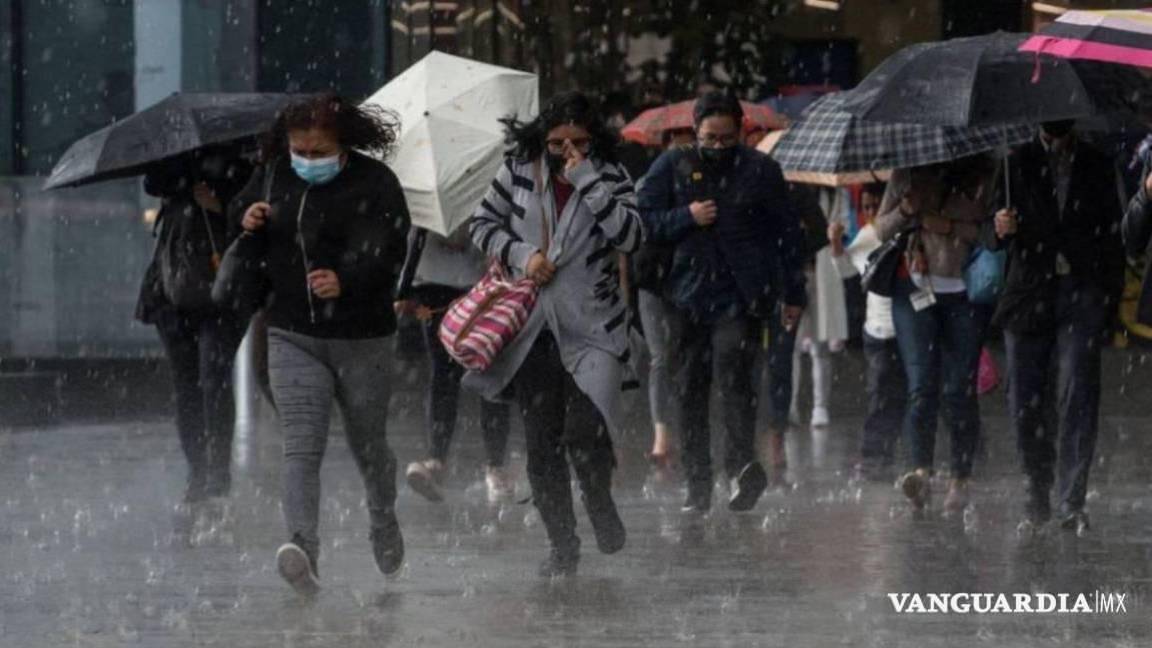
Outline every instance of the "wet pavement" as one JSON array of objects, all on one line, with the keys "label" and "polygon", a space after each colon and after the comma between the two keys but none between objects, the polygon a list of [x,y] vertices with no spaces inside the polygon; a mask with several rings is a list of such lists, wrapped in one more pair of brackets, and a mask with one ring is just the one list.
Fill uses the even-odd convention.
[{"label": "wet pavement", "polygon": [[[998,393],[987,402],[985,457],[978,467],[971,508],[963,516],[913,515],[891,485],[850,480],[860,418],[853,399],[839,399],[832,426],[823,430],[796,429],[787,443],[794,487],[769,492],[751,514],[730,514],[719,501],[708,518],[683,517],[678,480],[654,477],[644,463],[642,426],[618,441],[622,464],[616,493],[630,535],[627,548],[613,557],[597,554],[585,517],[579,517],[586,548],[577,578],[552,581],[538,579],[534,569],[545,553],[544,532],[530,504],[488,505],[481,480],[479,434],[470,420],[458,437],[446,504],[429,504],[403,486],[398,507],[409,553],[401,575],[388,581],[376,572],[370,553],[360,480],[339,431],[333,431],[323,474],[321,595],[301,600],[280,581],[273,566],[274,551],[284,539],[278,504],[279,435],[269,420],[241,425],[235,448],[234,493],[229,500],[192,513],[179,506],[184,468],[175,432],[165,420],[0,432],[0,646],[721,646],[1152,646],[1152,515],[1152,443],[1148,416],[1135,416],[1144,390],[1119,390],[1112,386],[1113,414],[1105,417],[1089,503],[1094,529],[1084,537],[1054,528],[1025,543],[1013,531],[1021,510],[1014,448]],[[1097,590],[1128,592],[1127,614],[896,614],[887,592],[1093,593]],[[390,435],[401,464],[420,457],[423,446],[414,402],[395,403]],[[512,461],[523,489],[523,438],[513,434]],[[838,359],[838,372],[851,371],[851,360]],[[1132,365],[1112,362],[1117,376]]]}]

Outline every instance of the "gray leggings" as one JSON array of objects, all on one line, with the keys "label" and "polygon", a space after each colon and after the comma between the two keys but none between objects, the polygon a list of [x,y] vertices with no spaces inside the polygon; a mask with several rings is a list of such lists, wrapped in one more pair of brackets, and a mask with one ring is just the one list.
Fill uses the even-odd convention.
[{"label": "gray leggings", "polygon": [[269,368],[271,385],[284,434],[283,509],[289,535],[315,556],[319,553],[320,466],[325,450],[333,400],[341,407],[348,444],[364,480],[372,528],[384,527],[394,519],[396,460],[387,444],[385,435],[390,387],[385,338],[355,340],[322,339],[269,328]]},{"label": "gray leggings", "polygon": [[675,402],[672,381],[674,353],[679,346],[682,327],[681,316],[676,308],[659,295],[642,288],[639,292],[639,310],[649,356],[649,398],[651,417],[654,424],[667,424],[674,413]]}]

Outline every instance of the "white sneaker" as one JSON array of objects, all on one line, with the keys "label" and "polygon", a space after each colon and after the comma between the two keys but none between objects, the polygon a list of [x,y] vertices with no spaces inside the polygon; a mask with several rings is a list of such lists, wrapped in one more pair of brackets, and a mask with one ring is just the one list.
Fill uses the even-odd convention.
[{"label": "white sneaker", "polygon": [[513,499],[514,495],[514,483],[508,470],[504,467],[488,467],[486,470],[486,481],[488,501],[493,504]]},{"label": "white sneaker", "polygon": [[282,578],[300,594],[309,595],[315,594],[320,588],[319,581],[307,553],[297,544],[290,542],[281,546],[278,550],[276,556],[277,569]]},{"label": "white sneaker", "polygon": [[823,427],[829,425],[830,421],[829,413],[827,407],[815,407],[812,413],[811,426],[816,427]]},{"label": "white sneaker", "polygon": [[443,495],[439,486],[444,469],[443,463],[435,459],[409,463],[406,471],[406,479],[411,489],[432,502],[443,502]]}]

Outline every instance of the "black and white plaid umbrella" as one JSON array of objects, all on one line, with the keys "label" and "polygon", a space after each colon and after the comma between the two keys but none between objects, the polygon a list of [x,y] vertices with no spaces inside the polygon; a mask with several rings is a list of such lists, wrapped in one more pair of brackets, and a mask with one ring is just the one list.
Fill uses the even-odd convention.
[{"label": "black and white plaid umbrella", "polygon": [[818,99],[782,137],[772,152],[772,156],[791,177],[803,173],[848,179],[834,184],[865,181],[861,174],[869,176],[898,168],[913,167],[959,159],[966,156],[1012,146],[1030,140],[1035,132],[1030,125],[1008,125],[967,128],[872,122],[860,120],[842,109],[845,93],[833,93]]}]

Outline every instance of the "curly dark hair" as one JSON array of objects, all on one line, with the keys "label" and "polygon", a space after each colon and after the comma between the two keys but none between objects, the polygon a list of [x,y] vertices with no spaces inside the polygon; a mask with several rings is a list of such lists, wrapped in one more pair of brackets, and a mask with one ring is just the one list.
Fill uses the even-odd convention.
[{"label": "curly dark hair", "polygon": [[262,156],[265,161],[287,155],[287,133],[294,130],[322,129],[334,133],[342,147],[376,154],[385,159],[390,157],[397,139],[400,126],[399,118],[395,113],[377,105],[354,105],[344,98],[334,94],[324,94],[315,96],[290,104],[280,111],[273,127],[262,143]]},{"label": "curly dark hair", "polygon": [[506,141],[510,148],[509,154],[523,162],[535,160],[544,155],[546,135],[556,127],[567,124],[579,126],[588,131],[591,140],[589,156],[600,161],[614,164],[618,162],[617,150],[618,136],[606,125],[600,109],[589,97],[579,92],[573,91],[555,95],[544,107],[536,118],[527,122],[522,122],[514,115],[501,119],[506,128]]}]

